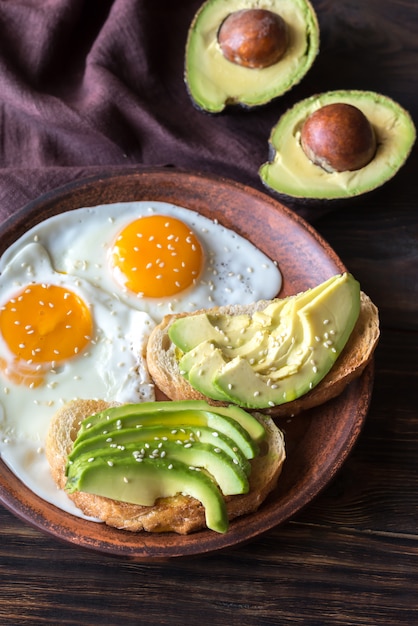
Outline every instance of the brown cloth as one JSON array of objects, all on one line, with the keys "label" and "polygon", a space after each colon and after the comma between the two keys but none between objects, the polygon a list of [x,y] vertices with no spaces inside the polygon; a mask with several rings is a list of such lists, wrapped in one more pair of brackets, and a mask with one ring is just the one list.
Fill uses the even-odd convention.
[{"label": "brown cloth", "polygon": [[280,114],[295,101],[308,94],[299,89],[294,95],[251,111],[234,108],[216,117],[196,110],[188,94],[184,80],[184,58],[187,33],[194,15],[202,2],[195,0],[0,0],[0,220],[4,218],[44,192],[79,178],[119,168],[167,165],[222,175],[264,190],[258,175],[259,166],[268,159],[268,137]]},{"label": "brown cloth", "polygon": [[144,0],[1,0],[0,5],[0,218],[4,218],[40,194],[77,178],[122,167],[157,165],[172,165],[183,168],[216,173],[259,187],[257,169],[268,155],[267,138],[274,117],[235,111],[219,116],[210,116],[195,109],[188,95],[183,77],[185,44],[190,23],[201,2],[197,1]]}]

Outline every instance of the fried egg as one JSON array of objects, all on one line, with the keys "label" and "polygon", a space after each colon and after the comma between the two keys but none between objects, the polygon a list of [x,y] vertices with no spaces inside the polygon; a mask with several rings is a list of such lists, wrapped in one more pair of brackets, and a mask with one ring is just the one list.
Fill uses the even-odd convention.
[{"label": "fried egg", "polygon": [[0,451],[2,459],[25,484],[42,498],[71,513],[83,516],[61,490],[56,490],[42,449],[51,416],[63,403],[75,398],[97,398],[120,402],[135,402],[154,399],[154,389],[148,373],[145,357],[146,346],[150,332],[165,314],[231,304],[245,304],[275,297],[281,288],[281,274],[276,264],[242,236],[195,212],[169,203],[140,201],[82,208],[60,214],[40,222],[9,247],[0,260]]},{"label": "fried egg", "polygon": [[1,438],[0,449],[2,458],[26,484],[32,484],[35,476],[33,464],[39,465],[40,459],[36,452],[43,444],[51,416],[64,403],[74,398],[98,398],[120,402],[136,402],[155,399],[154,388],[146,367],[145,347],[154,323],[148,314],[129,307],[82,279],[55,271],[45,248],[36,242],[24,246],[2,271],[0,285],[0,424]]},{"label": "fried egg", "polygon": [[14,254],[17,247],[37,240],[48,249],[54,266],[58,271],[81,277],[103,290],[114,295],[130,306],[146,312],[158,323],[165,314],[231,304],[247,304],[260,299],[272,299],[281,289],[281,274],[276,264],[250,242],[233,231],[222,226],[217,222],[188,209],[167,203],[138,201],[78,209],[49,218],[32,229],[11,248],[8,254]]}]

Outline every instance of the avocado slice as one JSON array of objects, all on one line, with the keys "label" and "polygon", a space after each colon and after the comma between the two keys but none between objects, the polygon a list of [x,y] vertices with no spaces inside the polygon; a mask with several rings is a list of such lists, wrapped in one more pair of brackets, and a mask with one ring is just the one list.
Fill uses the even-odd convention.
[{"label": "avocado slice", "polygon": [[229,397],[220,390],[215,390],[212,384],[213,376],[216,371],[225,365],[225,361],[222,351],[215,346],[213,342],[209,341],[204,341],[188,352],[185,353],[179,362],[179,368],[180,372],[189,382],[194,388],[198,388],[202,394],[214,400],[221,401],[229,401]]},{"label": "avocado slice", "polygon": [[178,318],[169,326],[168,333],[170,339],[182,352],[188,352],[197,346],[204,340],[212,341],[218,344],[226,346],[232,343],[235,345],[251,323],[251,317],[245,314],[227,317],[219,315],[212,315],[208,313],[199,313],[199,314]]},{"label": "avocado slice", "polygon": [[112,407],[84,419],[79,430],[77,441],[116,429],[129,426],[134,427],[144,425],[169,425],[175,427],[180,425],[187,426],[206,426],[212,427],[235,439],[235,431],[239,431],[239,436],[246,441],[245,447],[249,455],[256,453],[257,445],[265,436],[264,426],[253,416],[246,411],[235,406],[214,407],[204,400],[186,400],[184,401],[170,401],[148,402]]},{"label": "avocado slice", "polygon": [[[248,353],[248,344],[253,345],[254,350],[257,354],[262,348],[262,344],[267,338],[272,327],[277,326],[283,308],[293,301],[289,297],[275,300],[263,310],[254,312],[253,314],[227,315],[219,313],[202,313],[176,319],[170,326],[168,330],[169,338],[184,354],[179,357],[179,368],[181,372],[188,380],[193,379],[197,376],[201,377],[202,394],[205,377],[211,378],[207,372],[206,364],[210,360],[212,365],[217,361],[220,368],[224,354],[229,360],[243,352]],[[219,397],[213,399],[222,401],[226,399],[221,392]]]},{"label": "avocado slice", "polygon": [[288,41],[287,49],[281,59],[267,67],[257,68],[240,66],[224,57],[218,39],[219,29],[224,21],[230,14],[245,9],[257,8],[260,4],[255,0],[232,0],[228,2],[221,0],[207,0],[196,13],[189,30],[185,54],[185,83],[189,94],[195,106],[204,111],[212,113],[220,113],[228,105],[239,105],[249,108],[265,104],[289,90],[302,79],[312,65],[319,50],[319,30],[317,18],[313,8],[308,0],[270,0],[265,8],[279,15],[284,21],[287,27]]},{"label": "avocado slice", "polygon": [[219,489],[212,479],[203,471],[191,470],[187,464],[175,460],[159,459],[144,459],[140,462],[133,461],[122,458],[110,465],[103,459],[85,464],[76,473],[70,465],[67,487],[68,492],[82,491],[125,502],[147,506],[153,506],[157,499],[173,496],[180,493],[189,495],[201,502],[205,509],[206,527],[222,534],[228,530],[228,518],[225,501]]},{"label": "avocado slice", "polygon": [[[274,300],[262,310],[256,311],[251,315],[247,314],[229,315],[207,312],[178,318],[172,322],[168,329],[168,334],[170,339],[181,352],[188,353],[198,346],[205,342],[225,348],[231,347],[235,349],[246,342],[248,337],[253,338],[255,322],[258,329],[278,324],[275,319],[280,318],[282,308],[287,305],[291,298],[285,298]],[[187,369],[187,359],[184,364]]]},{"label": "avocado slice", "polygon": [[264,426],[258,419],[236,406],[213,407],[204,401],[168,401],[126,405],[109,408],[83,420],[66,464],[66,488],[69,492],[82,491],[125,502],[147,506],[153,506],[157,499],[182,494],[189,495],[200,501],[205,508],[206,526],[218,532],[225,532],[229,526],[224,496],[248,493],[251,468],[249,461],[259,453],[259,442],[267,435]]},{"label": "avocado slice", "polygon": [[[405,162],[416,139],[416,129],[408,112],[390,98],[370,91],[350,90],[337,90],[312,96],[299,102],[286,112],[272,129],[269,140],[270,148],[270,159],[259,168],[259,176],[266,187],[282,196],[318,200],[329,200],[353,197],[370,191],[382,185],[396,174]],[[372,126],[377,140],[377,147],[375,155],[367,165],[355,171],[328,172],[308,158],[302,148],[300,139],[302,126],[310,115],[324,106],[335,103],[351,104],[362,111]]]},{"label": "avocado slice", "polygon": [[[202,368],[195,370],[196,376],[190,376],[193,371],[192,359],[190,359],[189,382],[208,397],[228,396],[229,401],[246,408],[261,409],[290,401],[308,392],[327,374],[346,343],[356,323],[360,309],[360,286],[350,273],[333,276],[319,285],[287,299],[284,306],[277,300],[264,310],[262,331],[270,333],[263,336],[265,341],[259,345],[259,353],[253,340],[249,337],[246,350],[241,344],[238,355],[229,348],[217,347],[216,358],[212,361],[208,352]],[[198,345],[194,350],[198,364],[202,365]],[[258,334],[257,323],[253,323],[254,333]],[[275,313],[275,306],[280,313]],[[269,317],[271,324],[266,324]]]},{"label": "avocado slice", "polygon": [[112,432],[82,439],[77,441],[68,457],[69,464],[82,455],[94,453],[97,449],[122,450],[133,443],[140,447],[152,444],[153,450],[157,446],[163,446],[166,441],[186,444],[200,442],[221,448],[225,452],[238,464],[248,476],[250,472],[250,464],[235,442],[231,438],[208,427],[183,427],[171,428],[159,425],[155,426],[114,430]]},{"label": "avocado slice", "polygon": [[158,443],[153,440],[138,443],[132,442],[118,448],[111,448],[107,446],[75,456],[72,461],[68,463],[67,478],[77,473],[85,466],[97,462],[105,462],[112,466],[121,459],[126,463],[139,463],[146,459],[157,459],[161,458],[179,461],[189,466],[192,470],[203,469],[214,479],[224,495],[235,495],[241,493],[247,493],[249,487],[247,475],[237,463],[224,451],[220,447],[210,444],[199,442],[162,441]]},{"label": "avocado slice", "polygon": [[214,377],[213,385],[228,394],[231,400],[242,406],[253,408],[264,408],[289,402],[303,395],[315,387],[329,371],[344,347],[356,323],[360,309],[360,293],[359,284],[349,274],[343,274],[340,281],[334,281],[309,302],[305,302],[297,312],[298,327],[294,335],[296,340],[287,356],[287,362],[275,371],[270,370],[264,374],[254,371],[247,360],[239,358],[231,362]]},{"label": "avocado slice", "polygon": [[[249,424],[258,434],[262,426],[253,416],[243,411],[240,415],[241,423],[233,416],[228,415],[227,410],[221,413],[206,403],[199,403],[206,409],[196,410],[178,409],[176,406],[183,403],[168,402],[164,403],[167,407],[166,411],[156,408],[159,403],[146,403],[113,408],[101,413],[101,419],[97,419],[98,414],[83,421],[76,440],[75,446],[79,445],[83,440],[103,434],[110,435],[115,430],[148,426],[168,426],[173,428],[185,426],[201,427],[206,426],[229,437],[237,444],[247,459],[254,458],[258,453],[258,442],[252,438],[250,433],[242,424]],[[96,419],[93,425],[91,419]],[[124,408],[127,414],[123,414]],[[185,405],[189,405],[186,400]]]}]

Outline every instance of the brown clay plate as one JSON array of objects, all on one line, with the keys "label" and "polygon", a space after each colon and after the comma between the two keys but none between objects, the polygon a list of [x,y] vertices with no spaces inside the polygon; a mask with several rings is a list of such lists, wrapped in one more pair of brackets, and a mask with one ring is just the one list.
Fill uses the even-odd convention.
[{"label": "brown clay plate", "polygon": [[[229,531],[223,535],[210,531],[203,531],[186,536],[171,534],[130,533],[72,516],[43,501],[21,483],[0,460],[0,501],[18,517],[59,539],[100,552],[141,561],[162,560],[173,557],[203,554],[235,545],[253,538],[292,517],[311,501],[332,479],[349,454],[359,434],[368,410],[373,382],[373,370],[370,366],[359,379],[351,384],[341,396],[321,407],[280,423],[286,435],[287,459],[277,488],[257,512],[232,522]],[[0,254],[29,228],[55,214],[85,206],[136,200],[158,200],[180,205],[217,220],[251,241],[279,264],[283,277],[282,297],[312,287],[334,274],[345,270],[344,265],[327,243],[302,219],[274,199],[249,187],[217,177],[170,169],[157,168],[112,175],[105,175],[73,183],[45,195],[31,203],[0,227]]]}]

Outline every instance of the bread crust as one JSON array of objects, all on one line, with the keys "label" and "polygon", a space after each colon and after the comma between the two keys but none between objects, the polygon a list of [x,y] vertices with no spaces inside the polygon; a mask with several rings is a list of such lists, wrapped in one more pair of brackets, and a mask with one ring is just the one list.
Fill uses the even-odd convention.
[{"label": "bread crust", "polygon": [[[83,492],[74,492],[67,495],[85,515],[101,520],[111,526],[129,531],[170,532],[186,534],[206,528],[204,506],[191,496],[178,495],[157,500],[153,506],[141,506],[123,502]],[[267,434],[260,456],[251,461],[250,490],[248,494],[225,497],[229,520],[256,511],[268,495],[276,486],[285,458],[285,451],[283,434],[270,419],[263,419]],[[65,405],[56,412],[51,421],[47,435],[45,451],[53,479],[60,489],[65,489],[66,480],[65,471],[68,455],[72,449],[82,420],[86,417],[109,407],[109,403],[99,400],[75,400]]]},{"label": "bread crust", "polygon": [[[292,416],[324,403],[340,394],[351,381],[360,376],[372,359],[380,335],[378,309],[363,291],[360,295],[361,304],[359,317],[347,343],[331,370],[314,389],[297,399],[277,406],[267,408],[259,411],[274,417]],[[243,313],[251,314],[266,307],[267,301],[259,301],[251,305],[235,307],[217,307],[204,311],[200,310],[193,313],[168,315],[155,327],[150,336],[147,347],[147,362],[149,371],[157,388],[169,398],[173,400],[186,399],[204,399],[214,406],[225,404],[208,398],[195,389],[190,384],[180,373],[176,356],[176,348],[169,338],[168,329],[175,320],[186,315],[195,315],[204,312],[215,314],[222,313],[237,315]]]}]

